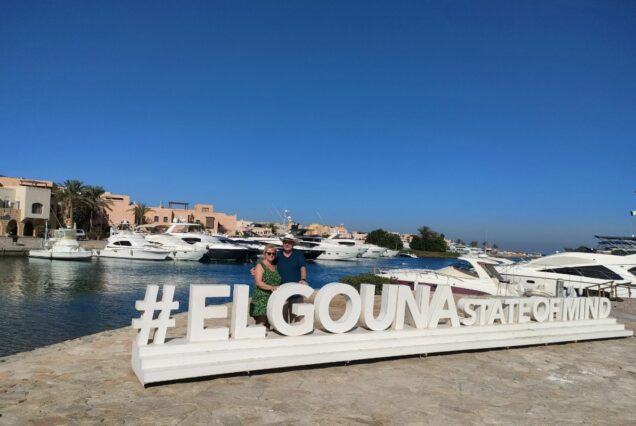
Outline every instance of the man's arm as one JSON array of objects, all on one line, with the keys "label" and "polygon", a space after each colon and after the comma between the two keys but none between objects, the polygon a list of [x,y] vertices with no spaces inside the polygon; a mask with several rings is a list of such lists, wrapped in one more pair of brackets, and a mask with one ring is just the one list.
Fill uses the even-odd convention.
[{"label": "man's arm", "polygon": [[300,269],[300,277],[301,275],[300,282],[308,283],[307,282],[307,270],[305,266],[301,266]]}]

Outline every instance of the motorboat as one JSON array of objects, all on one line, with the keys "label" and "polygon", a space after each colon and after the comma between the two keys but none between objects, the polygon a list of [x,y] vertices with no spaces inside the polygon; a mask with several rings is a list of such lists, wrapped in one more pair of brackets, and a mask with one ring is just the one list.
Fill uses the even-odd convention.
[{"label": "motorboat", "polygon": [[399,250],[385,249],[384,254],[383,252],[382,257],[388,258],[397,256],[399,252]]},{"label": "motorboat", "polygon": [[318,261],[323,260],[353,261],[357,260],[366,249],[359,246],[352,240],[325,239],[318,236],[298,235],[295,237],[305,244],[313,245],[315,249],[322,251],[322,253],[317,258]]},{"label": "motorboat", "polygon": [[495,268],[506,280],[524,287],[527,293],[531,295],[554,296],[569,292],[574,292],[578,295],[583,295],[591,291],[617,297],[630,298],[636,298],[636,255],[620,256],[608,254],[597,253],[563,252],[523,262],[506,265],[499,265]]},{"label": "motorboat", "polygon": [[54,260],[91,260],[93,253],[89,250],[82,248],[77,240],[77,233],[75,228],[63,228],[55,230],[55,239],[48,239],[44,241],[44,248],[39,250],[30,250],[28,256],[32,258],[42,258]]},{"label": "motorboat", "polygon": [[412,258],[418,258],[415,254],[406,252],[402,252],[404,253],[398,253],[397,257]]},{"label": "motorboat", "polygon": [[335,233],[322,240],[328,244],[335,244],[341,246],[355,247],[357,251],[357,256],[358,258],[362,257],[368,248],[365,244],[359,244],[359,242],[342,234]]},{"label": "motorboat", "polygon": [[509,296],[517,297],[523,295],[523,287],[507,282],[495,269],[496,262],[488,259],[473,257],[460,257],[454,264],[438,270],[426,269],[396,269],[382,270],[375,275],[387,278],[395,279],[401,283],[413,286],[417,284],[430,286],[434,288],[440,285],[449,285],[453,293],[458,294]]},{"label": "motorboat", "polygon": [[[235,243],[244,245],[245,246],[255,248],[260,256],[267,243],[275,246],[279,249],[282,249],[282,241],[280,237],[276,236],[271,236],[269,237],[255,237],[233,238],[229,238]],[[294,250],[301,252],[307,261],[315,261],[324,251],[318,248],[316,243],[314,244],[297,240],[296,244],[294,246]]]},{"label": "motorboat", "polygon": [[142,234],[146,240],[162,248],[170,251],[168,259],[187,261],[201,261],[207,254],[207,249],[197,247],[186,242],[181,239],[169,234],[165,233],[168,227],[167,225],[159,224],[150,224],[148,225],[141,225],[135,228],[135,232]]},{"label": "motorboat", "polygon": [[112,258],[142,260],[167,260],[171,251],[161,247],[158,244],[149,242],[140,233],[134,233],[128,229],[127,224],[122,224],[119,228],[115,227],[111,227],[111,234],[107,240],[107,244],[103,249],[94,251],[96,256],[102,258]]},{"label": "motorboat", "polygon": [[374,258],[376,259],[382,257],[386,249],[373,244],[361,244],[361,247],[364,247],[365,249],[361,256],[363,258]]},{"label": "motorboat", "polygon": [[255,258],[257,251],[251,248],[234,243],[229,239],[225,237],[215,236],[210,235],[204,232],[201,224],[197,223],[184,223],[176,222],[171,225],[165,233],[176,237],[189,244],[201,249],[208,250],[204,260],[219,261],[227,261],[244,262],[249,261]]},{"label": "motorboat", "polygon": [[173,260],[196,261],[202,260],[207,254],[208,250],[204,248],[200,248],[196,246],[189,244],[181,239],[172,235],[166,234],[149,234],[144,237],[146,240],[156,244],[162,248],[169,251],[168,257]]}]

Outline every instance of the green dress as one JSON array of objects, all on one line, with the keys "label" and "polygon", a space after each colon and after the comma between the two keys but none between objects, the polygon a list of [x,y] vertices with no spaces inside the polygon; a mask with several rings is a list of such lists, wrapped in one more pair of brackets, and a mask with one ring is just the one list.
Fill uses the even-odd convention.
[{"label": "green dress", "polygon": [[[256,286],[255,287],[252,298],[251,309],[251,317],[267,315],[267,305],[271,292],[263,290]],[[279,286],[281,283],[281,277],[277,271],[271,271],[263,262],[259,262],[264,270],[262,280],[265,283],[272,286]]]}]

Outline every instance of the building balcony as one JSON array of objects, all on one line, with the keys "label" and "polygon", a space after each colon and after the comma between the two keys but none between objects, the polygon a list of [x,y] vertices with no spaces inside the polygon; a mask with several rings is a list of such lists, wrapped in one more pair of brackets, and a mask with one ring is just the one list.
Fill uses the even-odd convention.
[{"label": "building balcony", "polygon": [[19,210],[21,209],[5,208],[0,208],[0,220],[19,220],[21,211]]}]

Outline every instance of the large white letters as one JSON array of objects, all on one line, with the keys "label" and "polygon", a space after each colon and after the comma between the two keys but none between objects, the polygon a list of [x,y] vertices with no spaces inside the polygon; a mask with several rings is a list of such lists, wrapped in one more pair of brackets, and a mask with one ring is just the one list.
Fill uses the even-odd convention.
[{"label": "large white letters", "polygon": [[283,308],[288,299],[293,296],[302,296],[306,298],[311,296],[314,293],[312,288],[304,284],[288,283],[280,286],[272,293],[269,299],[267,309],[267,317],[272,327],[282,334],[288,336],[300,336],[311,332],[313,328],[314,306],[307,303],[300,303],[294,304],[292,313],[302,317],[300,323],[291,324],[287,323],[283,315]]},{"label": "large white letters", "polygon": [[[451,287],[447,285],[437,286],[430,304],[430,314],[429,327],[433,329],[437,327],[441,319],[450,319],[451,324],[454,328],[460,325],[455,303],[452,293]],[[446,304],[447,308],[443,309]]]},{"label": "large white letters", "polygon": [[[339,283],[329,283],[320,289],[315,298],[315,316],[317,321],[321,323],[325,330],[335,333],[343,333],[352,329],[358,321],[361,311],[361,301],[360,294],[350,285]],[[346,306],[345,311],[341,318],[337,320],[333,320],[330,315],[329,308],[331,300],[338,294],[344,295],[346,299]]]},{"label": "large white letters", "polygon": [[212,328],[206,328],[204,324],[205,319],[212,318],[227,318],[228,307],[223,305],[210,306],[206,306],[206,298],[219,297],[230,297],[230,285],[190,285],[187,336],[188,341],[192,342],[201,341],[228,340],[230,330],[226,327]]},{"label": "large white letters", "polygon": [[406,286],[399,286],[398,291],[397,306],[395,318],[392,328],[398,330],[403,329],[405,323],[416,328],[426,328],[428,325],[428,318],[430,294],[430,287],[425,285],[417,285],[415,290],[416,294],[414,298],[412,291]]},{"label": "large white letters", "polygon": [[389,285],[387,284],[382,286],[381,307],[380,312],[377,318],[374,315],[375,293],[376,285],[366,284],[361,284],[360,296],[362,304],[361,322],[364,327],[374,331],[379,331],[387,329],[391,324],[396,316],[396,302],[398,291],[403,286]]},{"label": "large white letters", "polygon": [[230,334],[233,339],[264,338],[266,335],[266,331],[265,327],[261,325],[249,326],[247,324],[249,305],[249,286],[236,284],[233,288],[233,301]]},{"label": "large white letters", "polygon": [[[374,315],[375,285],[362,284],[359,294],[352,286],[340,283],[328,283],[317,292],[314,303],[295,303],[292,312],[302,320],[289,325],[283,315],[283,307],[291,296],[310,297],[315,291],[306,285],[294,283],[279,286],[270,297],[267,309],[268,320],[276,331],[285,336],[299,336],[313,332],[315,319],[324,331],[336,334],[349,332],[358,322],[364,327],[373,331],[382,331],[387,329],[402,330],[407,326],[418,329],[438,327],[441,320],[448,319],[452,327],[463,326],[525,323],[531,321],[565,321],[608,318],[612,306],[607,298],[558,298],[530,297],[509,299],[487,298],[461,298],[456,307],[450,286],[438,286],[432,296],[430,286],[418,285],[414,291],[403,285],[383,285],[380,312]],[[251,339],[266,338],[266,329],[262,326],[248,326],[249,286],[236,284],[234,288],[231,327],[205,328],[205,319],[226,318],[229,312],[226,305],[206,305],[206,298],[224,298],[230,295],[230,285],[191,285],[190,290],[187,332],[187,340],[193,342],[235,339]],[[346,303],[344,314],[338,319],[332,319],[330,312],[331,301],[338,295],[344,296]],[[137,302],[138,307],[145,307],[144,302]],[[457,308],[463,315],[460,321]],[[141,320],[135,320],[138,327]]]}]

